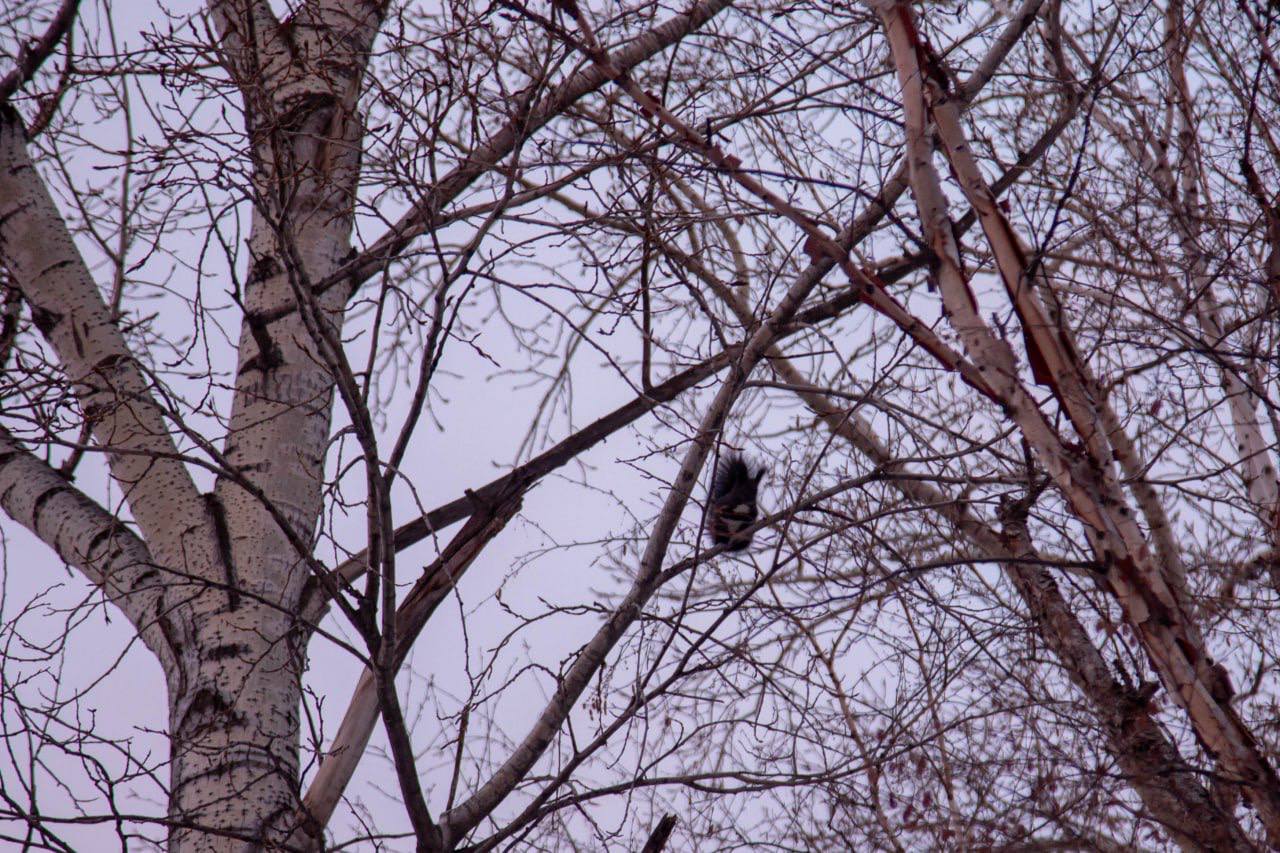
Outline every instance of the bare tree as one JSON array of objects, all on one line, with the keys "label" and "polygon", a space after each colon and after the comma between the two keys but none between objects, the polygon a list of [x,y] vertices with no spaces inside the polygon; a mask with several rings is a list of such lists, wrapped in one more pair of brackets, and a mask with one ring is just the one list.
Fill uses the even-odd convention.
[{"label": "bare tree", "polygon": [[[313,849],[1255,849],[1280,847],[1275,601],[1280,592],[1276,323],[1280,286],[1280,12],[1230,0],[1074,8],[1062,3],[764,3],[450,3],[212,0],[191,10],[32,0],[6,8],[0,88],[0,505],[5,511],[0,837],[36,848]],[[743,452],[766,471],[751,549],[708,536],[707,482],[718,457]],[[153,698],[125,687],[158,661],[159,733],[130,717]]]}]

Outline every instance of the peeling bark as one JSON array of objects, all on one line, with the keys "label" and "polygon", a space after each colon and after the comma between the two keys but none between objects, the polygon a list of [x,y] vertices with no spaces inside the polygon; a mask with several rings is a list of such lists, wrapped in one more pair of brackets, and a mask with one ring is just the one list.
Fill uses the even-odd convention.
[{"label": "peeling bark", "polygon": [[[1154,668],[1173,697],[1186,712],[1203,746],[1230,781],[1239,785],[1258,812],[1272,844],[1280,844],[1280,781],[1247,727],[1233,709],[1189,610],[1171,579],[1154,560],[1108,469],[1111,456],[1089,416],[1087,386],[1076,355],[1055,339],[1031,288],[1022,286],[1017,238],[999,211],[990,204],[956,122],[950,120],[944,83],[935,64],[927,67],[919,61],[931,54],[920,38],[909,6],[878,2],[872,4],[883,19],[902,87],[913,188],[926,234],[940,261],[939,281],[954,327],[1003,402],[1009,415],[1035,449],[1092,537],[1107,571],[1107,583],[1124,609],[1126,620],[1137,630]],[[937,118],[939,135],[966,194],[979,212],[1000,271],[1017,307],[1033,362],[1039,362],[1036,379],[1049,385],[1090,453],[1082,459],[1067,450],[1021,384],[1012,349],[994,336],[979,315],[960,263],[940,182],[932,163],[932,145],[926,130],[929,114]]]}]

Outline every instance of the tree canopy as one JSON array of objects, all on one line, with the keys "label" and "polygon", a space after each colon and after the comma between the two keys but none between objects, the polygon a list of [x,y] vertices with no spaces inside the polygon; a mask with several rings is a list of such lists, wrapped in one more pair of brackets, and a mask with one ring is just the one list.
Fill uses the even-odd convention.
[{"label": "tree canopy", "polygon": [[[231,0],[155,5],[88,0],[20,0],[0,10],[0,593],[0,838],[39,849],[299,850],[1249,850],[1280,847],[1279,603],[1280,9],[1239,0],[1073,5],[1060,0],[824,3]],[[712,471],[737,453],[762,477],[750,545],[711,532]]]}]

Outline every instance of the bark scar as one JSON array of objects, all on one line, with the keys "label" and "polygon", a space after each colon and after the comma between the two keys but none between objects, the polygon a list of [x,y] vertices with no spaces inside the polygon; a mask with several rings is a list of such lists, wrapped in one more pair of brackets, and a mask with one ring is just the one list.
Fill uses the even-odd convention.
[{"label": "bark scar", "polygon": [[229,608],[232,611],[238,610],[240,603],[240,594],[232,556],[231,544],[227,526],[224,507],[219,497],[213,493],[207,493],[203,496],[212,521],[220,558],[223,565]]}]

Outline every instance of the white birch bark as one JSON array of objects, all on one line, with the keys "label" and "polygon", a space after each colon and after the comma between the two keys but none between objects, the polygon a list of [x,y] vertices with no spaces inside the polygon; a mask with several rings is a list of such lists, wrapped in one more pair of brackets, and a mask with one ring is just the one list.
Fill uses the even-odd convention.
[{"label": "white birch bark", "polygon": [[[444,845],[458,844],[530,778],[584,690],[661,584],[666,549],[714,437],[751,369],[763,358],[829,428],[888,473],[903,496],[936,507],[953,529],[1005,568],[1069,675],[1094,704],[1121,764],[1150,810],[1187,848],[1244,849],[1239,823],[1216,818],[1207,796],[1145,707],[1133,706],[1047,573],[1018,564],[1036,553],[1016,523],[1001,533],[897,462],[868,425],[811,387],[776,345],[811,289],[837,264],[863,299],[981,393],[1007,406],[1108,560],[1119,566],[1110,579],[1163,677],[1226,772],[1246,785],[1273,838],[1280,838],[1280,805],[1267,790],[1273,777],[1216,685],[1196,624],[1187,617],[1177,549],[1154,493],[1134,492],[1151,525],[1157,558],[1127,511],[1111,459],[1128,475],[1141,465],[1056,316],[1021,279],[1026,258],[967,151],[957,110],[936,99],[905,30],[907,7],[883,7],[907,95],[911,181],[931,244],[943,261],[941,289],[972,362],[949,348],[848,257],[849,242],[829,239],[798,204],[775,193],[629,77],[630,69],[711,19],[728,1],[701,2],[627,44],[605,48],[573,2],[555,3],[557,22],[576,14],[592,62],[542,98],[424,192],[412,209],[366,252],[354,254],[351,242],[363,130],[357,99],[385,5],[324,0],[301,4],[291,21],[278,21],[265,0],[210,0],[209,11],[222,41],[221,60],[242,94],[253,172],[248,272],[228,436],[218,457],[228,466],[210,497],[197,493],[151,378],[128,347],[27,152],[20,125],[9,111],[0,115],[0,255],[72,383],[137,523],[136,533],[83,495],[7,433],[0,432],[0,505],[105,591],[162,661],[170,688],[172,850],[242,850],[286,842],[314,848],[388,700],[383,691],[407,648],[391,641],[379,651],[379,670],[366,672],[311,791],[299,797],[299,712],[308,618],[319,612],[310,548],[320,518],[339,341],[348,298],[366,278],[444,220],[449,202],[582,96],[615,81],[666,134],[805,232],[811,264],[762,323],[709,271],[704,278],[748,331],[714,404],[704,415],[654,529],[628,596],[564,673],[553,696],[500,767],[443,816]],[[1030,343],[1087,451],[1077,459],[1023,386],[1014,354],[982,322],[963,275],[925,128],[930,115],[983,226]],[[483,543],[460,560],[443,562],[446,585],[429,576],[387,634],[407,644]],[[980,89],[1037,13],[1038,0],[1026,0],[969,82]],[[338,568],[347,581],[387,560],[394,538]],[[1277,498],[1270,492],[1250,473],[1250,495],[1267,507]],[[1238,432],[1247,425],[1236,393],[1227,387]],[[1247,466],[1258,457],[1259,435],[1242,442]],[[1206,336],[1222,337],[1210,315]],[[1178,791],[1150,780],[1175,779]]]},{"label": "white birch bark", "polygon": [[[308,578],[304,563],[262,501],[287,517],[295,538],[309,539],[319,518],[323,459],[332,405],[333,373],[318,339],[336,339],[351,286],[333,287],[330,282],[357,283],[348,262],[361,132],[355,101],[383,8],[381,4],[319,3],[302,7],[286,40],[265,3],[212,2],[211,11],[224,41],[224,60],[244,94],[253,132],[287,130],[272,144],[259,144],[255,161],[255,208],[250,241],[251,270],[245,294],[237,385],[224,453],[228,463],[262,495],[252,496],[229,479],[221,478],[215,491],[224,515],[235,585],[252,594],[228,609],[213,600],[196,617],[199,645],[236,653],[226,664],[202,670],[201,684],[187,687],[187,711],[174,717],[174,733],[190,763],[178,775],[185,781],[177,804],[202,803],[253,778],[259,815],[289,816],[297,801],[297,715],[302,632],[295,612]],[[440,208],[514,147],[518,140],[606,81],[601,75],[578,75],[544,102],[519,127],[509,126],[467,161],[467,167],[448,176],[369,253],[378,265],[433,225]],[[728,4],[705,2],[636,40],[627,50],[627,60],[634,65],[677,41]],[[217,763],[229,743],[244,744],[251,724],[254,747],[232,763]],[[338,745],[349,773],[361,750]],[[346,781],[320,786],[332,804]],[[231,710],[243,703],[254,708],[252,721]],[[291,817],[278,827],[284,835],[293,829]],[[307,816],[309,833],[324,821]]]},{"label": "white birch bark", "polygon": [[124,614],[167,672],[175,666],[170,639],[173,629],[165,603],[165,589],[172,581],[161,566],[155,564],[144,542],[116,516],[89,498],[39,458],[25,449],[8,431],[0,427],[0,508],[50,547],[63,562],[81,571]]},{"label": "white birch bark", "polygon": [[177,571],[203,578],[213,553],[203,503],[181,460],[169,426],[152,393],[150,380],[126,343],[26,149],[25,131],[15,112],[0,112],[0,249],[7,269],[30,306],[33,320],[54,351],[75,392],[98,445],[105,450],[113,478],[120,484],[133,516],[155,560]]},{"label": "white birch bark", "polygon": [[[294,539],[309,543],[319,517],[324,456],[330,423],[333,381],[316,343],[316,334],[340,331],[344,294],[335,290],[272,322],[261,322],[256,313],[296,299],[335,268],[349,252],[361,133],[354,103],[381,13],[377,3],[307,6],[291,24],[293,38],[287,40],[265,3],[213,3],[210,10],[224,39],[224,61],[242,91],[253,140],[254,202],[236,384],[223,456],[230,468],[254,486],[254,495],[228,477],[220,477],[213,494],[223,522],[230,582],[242,595],[205,595],[191,603],[193,633],[205,659],[171,704],[171,727],[174,745],[172,812],[252,837],[280,840],[290,831],[298,796],[299,711],[306,628],[296,618],[296,606],[308,575],[305,560],[277,519],[289,525]],[[171,850],[232,849],[239,842],[196,832],[174,832]]]}]

